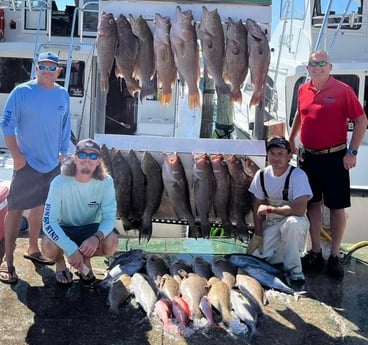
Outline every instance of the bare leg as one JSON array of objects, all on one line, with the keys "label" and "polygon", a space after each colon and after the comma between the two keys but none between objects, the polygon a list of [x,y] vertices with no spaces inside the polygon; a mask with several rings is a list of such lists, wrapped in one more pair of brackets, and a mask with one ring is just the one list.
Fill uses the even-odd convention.
[{"label": "bare leg", "polygon": [[308,215],[310,223],[310,233],[312,245],[312,251],[316,253],[320,252],[321,247],[320,240],[321,220],[322,215],[321,214],[321,202],[315,202],[308,205]]},{"label": "bare leg", "polygon": [[41,242],[42,252],[49,258],[54,261],[55,261],[56,267],[56,271],[62,271],[66,269],[66,264],[63,252],[59,247],[52,242],[47,236],[43,237]]},{"label": "bare leg", "polygon": [[346,225],[346,218],[345,209],[330,209],[330,225],[332,238],[331,245],[331,255],[338,255],[340,252],[340,246]]},{"label": "bare leg", "polygon": [[29,227],[29,244],[28,253],[31,254],[35,253],[40,251],[38,243],[41,227],[44,205],[40,205],[30,210],[28,217]]}]

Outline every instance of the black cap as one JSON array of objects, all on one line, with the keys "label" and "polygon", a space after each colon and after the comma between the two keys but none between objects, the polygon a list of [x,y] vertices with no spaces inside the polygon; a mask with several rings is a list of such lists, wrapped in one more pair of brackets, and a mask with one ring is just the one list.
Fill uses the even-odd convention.
[{"label": "black cap", "polygon": [[270,148],[275,147],[277,147],[285,149],[289,152],[291,152],[291,150],[289,142],[283,137],[274,137],[270,139],[267,144],[267,152]]},{"label": "black cap", "polygon": [[95,140],[88,138],[89,139],[84,139],[78,142],[76,146],[76,152],[78,152],[86,150],[90,150],[98,154],[100,154],[100,146]]}]

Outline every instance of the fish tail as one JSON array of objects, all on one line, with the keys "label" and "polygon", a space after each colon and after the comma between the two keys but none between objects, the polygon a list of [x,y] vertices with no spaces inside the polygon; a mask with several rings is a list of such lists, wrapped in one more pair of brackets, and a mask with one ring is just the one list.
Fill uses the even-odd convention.
[{"label": "fish tail", "polygon": [[152,235],[152,231],[153,227],[152,226],[152,222],[150,221],[146,221],[148,222],[143,222],[140,228],[139,235],[139,243],[141,239],[142,238],[146,238],[148,243]]},{"label": "fish tail", "polygon": [[102,93],[108,93],[109,89],[109,84],[108,84],[106,79],[101,79],[100,82],[100,89]]},{"label": "fish tail", "polygon": [[216,85],[216,93],[219,95],[231,95],[231,92],[229,87],[222,79],[222,82],[218,85]]},{"label": "fish tail", "polygon": [[160,103],[162,105],[169,105],[171,101],[172,97],[172,93],[170,92],[168,93],[163,93],[161,94]]},{"label": "fish tail", "polygon": [[242,94],[240,90],[241,89],[236,89],[238,90],[232,90],[230,100],[231,104],[232,103],[238,102],[240,106],[242,103]]},{"label": "fish tail", "polygon": [[196,109],[200,109],[201,104],[200,103],[200,98],[198,90],[196,92],[190,93],[189,94],[188,100],[189,108],[190,109],[192,110],[196,108]]},{"label": "fish tail", "polygon": [[157,94],[157,84],[152,81],[146,86],[142,86],[142,88],[140,92],[140,101],[142,102],[145,97],[149,96],[153,96]]},{"label": "fish tail", "polygon": [[137,80],[133,79],[131,80],[125,80],[128,91],[132,97],[133,97],[136,92],[141,90],[141,88],[140,88]]},{"label": "fish tail", "polygon": [[249,106],[250,107],[254,105],[255,106],[261,106],[263,102],[263,94],[262,90],[255,90],[251,98]]}]

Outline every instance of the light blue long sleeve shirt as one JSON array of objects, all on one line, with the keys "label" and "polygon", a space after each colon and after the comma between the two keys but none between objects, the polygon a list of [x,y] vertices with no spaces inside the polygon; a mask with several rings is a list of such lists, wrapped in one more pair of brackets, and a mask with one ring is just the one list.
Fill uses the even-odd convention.
[{"label": "light blue long sleeve shirt", "polygon": [[69,257],[78,249],[77,244],[70,239],[64,232],[61,226],[77,226],[95,223],[100,223],[98,230],[106,236],[113,230],[116,218],[116,200],[113,179],[109,176],[102,181],[94,179],[86,183],[79,182],[73,177],[62,175],[58,175],[51,183],[45,206],[42,225],[44,233],[59,247],[63,250],[65,255]]},{"label": "light blue long sleeve shirt", "polygon": [[71,130],[70,115],[70,102],[69,95],[66,89],[55,83],[54,89],[47,89],[40,86],[35,79],[28,82],[21,84],[12,90],[6,102],[0,124],[4,137],[9,136],[16,136],[17,144],[29,165],[36,170],[42,173],[48,172],[52,170],[59,164],[58,159],[59,153],[67,155],[68,151]]}]

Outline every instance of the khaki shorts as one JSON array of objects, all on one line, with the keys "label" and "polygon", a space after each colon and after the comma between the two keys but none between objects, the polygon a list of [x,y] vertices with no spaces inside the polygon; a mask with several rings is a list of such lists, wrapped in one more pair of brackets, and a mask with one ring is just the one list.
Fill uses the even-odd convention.
[{"label": "khaki shorts", "polygon": [[14,171],[7,199],[8,201],[8,210],[25,210],[34,208],[41,205],[44,205],[47,198],[49,187],[51,182],[54,177],[60,174],[60,166],[47,173],[41,173],[30,167],[27,162],[26,164],[21,170]]}]

